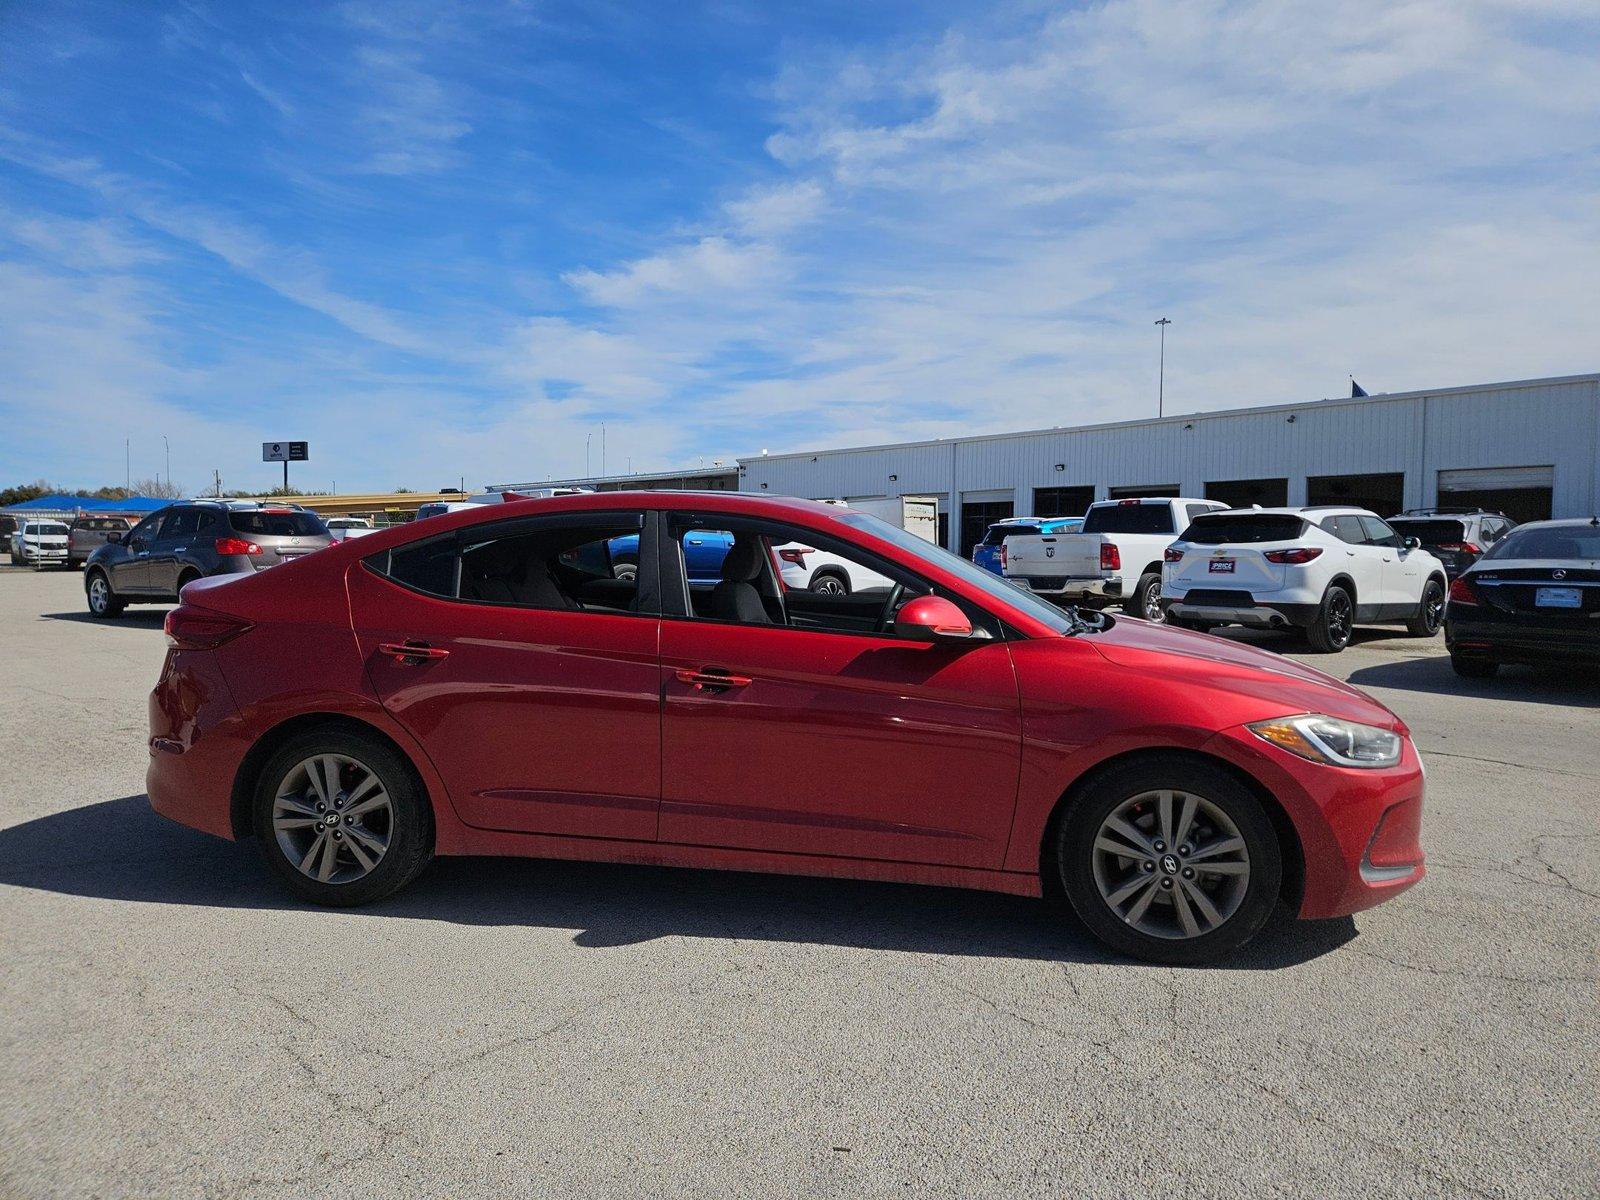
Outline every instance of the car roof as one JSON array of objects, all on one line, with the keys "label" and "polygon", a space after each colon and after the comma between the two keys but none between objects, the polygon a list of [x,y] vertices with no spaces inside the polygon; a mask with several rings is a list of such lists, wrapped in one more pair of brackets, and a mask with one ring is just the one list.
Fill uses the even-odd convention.
[{"label": "car roof", "polygon": [[1346,505],[1319,505],[1307,506],[1248,507],[1222,510],[1205,514],[1195,519],[1242,514],[1265,515],[1286,515],[1308,518],[1311,513],[1319,516],[1338,515],[1356,515],[1377,516],[1372,510]]},{"label": "car roof", "polygon": [[1571,528],[1594,527],[1600,524],[1600,517],[1591,517],[1587,518],[1565,518],[1526,522],[1518,524],[1514,533],[1527,529],[1558,528]]}]

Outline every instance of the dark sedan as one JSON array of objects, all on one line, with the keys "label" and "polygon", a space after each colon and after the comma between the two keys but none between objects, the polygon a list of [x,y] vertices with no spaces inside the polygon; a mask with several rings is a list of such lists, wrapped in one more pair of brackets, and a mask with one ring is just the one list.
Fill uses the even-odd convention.
[{"label": "dark sedan", "polygon": [[1462,677],[1479,678],[1491,677],[1502,663],[1600,663],[1600,519],[1545,521],[1519,526],[1451,584],[1445,618],[1445,633],[1453,667]]}]

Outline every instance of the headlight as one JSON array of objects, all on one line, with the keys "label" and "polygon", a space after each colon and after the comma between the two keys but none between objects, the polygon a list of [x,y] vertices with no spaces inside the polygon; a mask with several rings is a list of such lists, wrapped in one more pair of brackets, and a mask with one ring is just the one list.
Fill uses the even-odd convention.
[{"label": "headlight", "polygon": [[1249,727],[1257,736],[1309,761],[1358,768],[1380,768],[1396,765],[1401,757],[1401,736],[1395,732],[1318,714],[1307,714],[1252,723]]}]

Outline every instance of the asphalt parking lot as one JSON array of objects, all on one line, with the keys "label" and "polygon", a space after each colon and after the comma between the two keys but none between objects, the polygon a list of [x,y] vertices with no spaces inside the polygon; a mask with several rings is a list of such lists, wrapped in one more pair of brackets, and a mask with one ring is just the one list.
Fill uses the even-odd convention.
[{"label": "asphalt parking lot", "polygon": [[[1596,945],[1600,922],[1600,681],[1510,669],[1485,684],[1456,680],[1439,643],[1374,632],[1320,665],[1365,687],[1409,721],[1428,763],[1427,881],[1404,897],[1354,919],[1274,927],[1226,969],[1168,969],[1115,960],[1032,900],[922,888],[595,865],[486,860],[441,861],[411,891],[371,909],[331,913],[290,903],[248,845],[222,843],[154,817],[143,795],[147,696],[164,653],[158,608],[95,624],[84,611],[80,575],[0,568],[0,946],[5,1018],[0,1048],[0,1196],[1039,1195],[1577,1196],[1599,1192]],[[1299,654],[1287,638],[1251,638]]]}]

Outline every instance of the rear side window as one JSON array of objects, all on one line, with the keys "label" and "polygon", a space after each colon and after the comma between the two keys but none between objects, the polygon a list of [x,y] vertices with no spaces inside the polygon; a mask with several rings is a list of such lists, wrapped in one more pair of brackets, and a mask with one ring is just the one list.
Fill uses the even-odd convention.
[{"label": "rear side window", "polygon": [[1322,523],[1322,527],[1340,540],[1349,544],[1362,545],[1366,544],[1367,538],[1362,528],[1359,518],[1353,515],[1338,515],[1326,518]]},{"label": "rear side window", "polygon": [[1204,545],[1291,541],[1300,539],[1307,523],[1297,516],[1282,514],[1240,514],[1223,516],[1204,516],[1196,519],[1183,534],[1182,541]]},{"label": "rear side window", "polygon": [[1415,537],[1425,546],[1436,546],[1463,542],[1465,535],[1464,522],[1447,519],[1425,519],[1407,518],[1394,520],[1391,524],[1393,529],[1403,536]]},{"label": "rear side window", "polygon": [[294,510],[234,510],[229,513],[229,521],[234,531],[243,535],[298,537],[326,535],[326,528],[318,517],[311,513]]},{"label": "rear side window", "polygon": [[189,537],[197,533],[200,523],[200,512],[195,509],[181,509],[173,512],[166,518],[158,537],[163,540]]},{"label": "rear side window", "polygon": [[1090,508],[1082,530],[1084,534],[1104,533],[1153,534],[1173,533],[1171,505],[1167,504],[1120,503]]},{"label": "rear side window", "polygon": [[368,560],[369,564],[395,581],[415,590],[439,597],[455,598],[457,594],[457,566],[459,559],[456,539],[452,536],[397,548],[386,554]]}]

